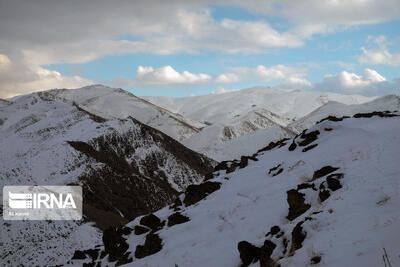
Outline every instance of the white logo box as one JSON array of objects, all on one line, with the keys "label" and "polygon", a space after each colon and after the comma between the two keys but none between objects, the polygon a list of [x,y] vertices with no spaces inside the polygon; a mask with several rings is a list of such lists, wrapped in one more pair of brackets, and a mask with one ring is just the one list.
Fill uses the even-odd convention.
[{"label": "white logo box", "polygon": [[4,220],[82,220],[82,188],[79,186],[3,186],[3,216]]}]

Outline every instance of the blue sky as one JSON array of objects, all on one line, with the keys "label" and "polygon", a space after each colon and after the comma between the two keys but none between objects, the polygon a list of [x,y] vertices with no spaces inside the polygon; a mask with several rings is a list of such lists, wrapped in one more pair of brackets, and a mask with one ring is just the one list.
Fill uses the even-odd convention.
[{"label": "blue sky", "polygon": [[[139,95],[185,96],[206,94],[256,86],[269,86],[287,89],[321,90],[348,94],[381,95],[399,92],[400,42],[400,17],[395,11],[400,9],[396,1],[378,9],[379,0],[367,6],[359,1],[348,1],[344,4],[327,6],[317,1],[313,5],[315,10],[300,6],[292,6],[291,1],[276,2],[261,8],[251,2],[240,6],[232,4],[225,5],[210,3],[205,5],[194,2],[190,5],[177,4],[169,17],[162,10],[158,13],[145,5],[141,6],[146,14],[124,14],[122,10],[115,10],[115,21],[111,24],[106,21],[91,25],[77,14],[75,20],[82,23],[77,26],[82,33],[75,33],[71,24],[71,40],[63,36],[50,40],[51,31],[40,32],[44,39],[49,38],[48,43],[24,39],[31,46],[15,51],[8,47],[3,48],[0,41],[0,60],[3,55],[3,65],[16,62],[43,80],[18,84],[14,87],[31,87],[37,85],[44,87],[58,86],[75,87],[92,83],[100,83],[115,87],[121,87]],[[353,14],[347,10],[356,6],[360,12]],[[302,8],[311,14],[297,15]],[[97,10],[93,17],[105,11]],[[126,9],[138,7],[133,4]]]}]

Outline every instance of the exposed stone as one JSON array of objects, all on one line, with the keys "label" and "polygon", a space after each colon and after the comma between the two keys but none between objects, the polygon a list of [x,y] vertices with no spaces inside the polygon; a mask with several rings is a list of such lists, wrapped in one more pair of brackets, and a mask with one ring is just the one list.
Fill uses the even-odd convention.
[{"label": "exposed stone", "polygon": [[244,156],[241,156],[241,160],[239,164],[239,167],[242,168],[246,167],[248,164],[248,158]]},{"label": "exposed stone", "polygon": [[312,181],[322,177],[326,175],[339,169],[339,168],[334,167],[330,166],[325,166],[320,169],[314,172],[312,179]]},{"label": "exposed stone", "polygon": [[396,114],[392,114],[387,112],[381,112],[373,111],[375,112],[367,113],[358,113],[353,116],[355,118],[370,118],[374,116],[378,116],[383,118],[388,117],[393,117],[400,116]]},{"label": "exposed stone", "polygon": [[154,231],[161,229],[164,225],[164,222],[161,222],[161,221],[158,217],[153,214],[150,214],[145,216],[140,219],[140,224],[146,226]]},{"label": "exposed stone", "polygon": [[151,233],[146,236],[146,237],[144,245],[137,245],[135,253],[135,257],[140,259],[158,252],[162,249],[162,241],[160,237],[156,234]]},{"label": "exposed stone", "polygon": [[326,120],[337,122],[339,121],[343,121],[343,119],[351,118],[348,116],[344,116],[339,118],[334,116],[329,116],[323,119],[316,123],[318,124]]},{"label": "exposed stone", "polygon": [[307,132],[305,131],[304,130],[300,137],[303,139],[302,141],[297,144],[300,146],[306,146],[315,141],[316,139],[317,141],[317,136],[321,133],[317,130],[313,131],[309,133],[305,133]]},{"label": "exposed stone", "polygon": [[169,216],[168,219],[168,225],[169,227],[177,224],[181,224],[189,221],[191,220],[187,217],[177,212],[175,212],[175,213]]},{"label": "exposed stone", "polygon": [[295,150],[297,146],[294,138],[291,144],[288,149],[290,151],[294,151]]},{"label": "exposed stone", "polygon": [[280,147],[284,146],[285,144],[286,146],[286,141],[290,139],[289,138],[285,138],[283,139],[282,139],[276,142],[271,142],[265,147],[257,151],[258,152],[262,152],[271,150],[279,146]]},{"label": "exposed stone", "polygon": [[281,164],[278,164],[278,165],[272,168],[268,171],[268,174],[273,175],[271,176],[276,176],[283,172],[283,168],[281,168]]},{"label": "exposed stone", "polygon": [[203,199],[208,195],[215,191],[220,189],[221,183],[217,182],[215,182],[207,181],[207,182],[197,185],[189,185],[185,193],[185,197],[183,201],[186,206],[188,206],[194,204]]},{"label": "exposed stone", "polygon": [[270,232],[266,234],[266,236],[270,235],[273,236],[279,233],[280,231],[280,227],[276,225],[274,227],[273,225],[270,229]]},{"label": "exposed stone", "polygon": [[314,144],[309,146],[308,146],[303,149],[302,152],[306,152],[318,146],[318,144]]},{"label": "exposed stone", "polygon": [[239,251],[241,260],[242,260],[242,267],[246,267],[255,262],[259,260],[260,252],[260,248],[257,247],[246,241],[243,241],[239,242],[237,247]]},{"label": "exposed stone", "polygon": [[85,253],[83,251],[77,250],[74,252],[74,254],[72,258],[73,259],[85,259],[86,257]]},{"label": "exposed stone", "polygon": [[303,202],[305,201],[304,197],[304,194],[300,193],[296,190],[292,189],[292,190],[287,191],[287,201],[289,205],[289,212],[287,218],[287,219],[291,221],[299,216],[309,209],[312,206]]},{"label": "exposed stone", "polygon": [[321,256],[315,256],[311,258],[310,263],[313,265],[318,264],[321,260]]},{"label": "exposed stone", "polygon": [[319,198],[321,202],[323,202],[330,197],[330,192],[327,190],[321,190],[319,193]]},{"label": "exposed stone", "polygon": [[145,233],[149,231],[150,231],[150,229],[139,225],[136,225],[134,228],[134,234],[136,235],[140,235]]},{"label": "exposed stone", "polygon": [[310,188],[314,190],[314,191],[318,190],[315,188],[315,184],[313,183],[301,183],[303,184],[299,184],[297,187],[298,192],[300,190],[301,190]]},{"label": "exposed stone", "polygon": [[333,191],[335,191],[341,188],[342,188],[342,186],[339,180],[335,178],[331,177],[327,177],[326,179],[328,186],[329,189]]},{"label": "exposed stone", "polygon": [[105,252],[110,255],[109,256],[110,261],[114,261],[118,260],[122,258],[127,258],[128,255],[124,253],[128,250],[129,246],[126,242],[126,239],[122,237],[122,232],[113,227],[110,227],[103,232],[103,236],[102,238],[105,250]]},{"label": "exposed stone", "polygon": [[276,247],[276,245],[272,242],[269,240],[265,240],[264,245],[260,248],[259,252],[260,254],[259,259],[260,257],[260,267],[272,267],[274,266],[274,262],[271,258],[273,251]]},{"label": "exposed stone", "polygon": [[302,244],[306,237],[307,233],[303,231],[302,225],[304,222],[305,221],[300,221],[302,222],[297,223],[292,232],[292,242],[290,252],[291,255],[293,255],[295,251],[301,248],[302,246]]}]

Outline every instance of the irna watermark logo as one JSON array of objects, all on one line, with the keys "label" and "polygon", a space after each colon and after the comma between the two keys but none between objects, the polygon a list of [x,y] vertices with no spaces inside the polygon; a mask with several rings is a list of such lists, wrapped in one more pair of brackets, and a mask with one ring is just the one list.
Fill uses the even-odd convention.
[{"label": "irna watermark logo", "polygon": [[80,186],[5,186],[3,189],[3,218],[6,220],[78,220],[82,219],[82,190]]}]

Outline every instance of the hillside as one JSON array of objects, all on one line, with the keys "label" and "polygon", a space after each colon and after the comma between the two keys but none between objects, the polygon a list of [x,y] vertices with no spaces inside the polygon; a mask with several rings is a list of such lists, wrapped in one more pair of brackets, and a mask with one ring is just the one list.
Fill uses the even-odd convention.
[{"label": "hillside", "polygon": [[216,166],[213,179],[199,185],[190,186],[175,204],[160,210],[153,214],[137,218],[119,230],[111,230],[103,235],[104,245],[96,249],[97,257],[90,257],[87,251],[76,252],[71,264],[86,262],[99,262],[103,265],[113,265],[109,261],[128,266],[330,266],[383,266],[384,248],[393,267],[399,265],[399,242],[395,233],[400,231],[399,193],[400,183],[399,153],[400,149],[400,113],[390,113],[374,112],[357,114],[341,121],[327,119],[292,139],[284,139],[279,142],[272,143],[249,158],[244,157],[239,161],[222,163]]},{"label": "hillside", "polygon": [[[337,101],[344,104],[359,104],[374,99],[357,95],[353,96],[309,91],[293,90],[283,90],[266,87],[256,87],[222,94],[214,94],[180,98],[156,97],[143,97],[151,102],[193,120],[201,122],[207,125],[198,133],[182,141],[188,147],[217,160],[231,160],[243,156],[241,141],[226,142],[254,133],[252,136],[268,136],[263,140],[257,140],[251,139],[251,149],[258,149],[255,144],[278,140],[284,137],[293,137],[296,131],[286,126],[316,109],[331,101]],[[245,141],[250,138],[244,137]]]},{"label": "hillside", "polygon": [[216,163],[202,155],[188,149],[167,135],[130,117],[124,119],[100,117],[84,109],[85,107],[64,98],[54,97],[54,91],[35,93],[19,97],[0,109],[0,185],[55,185],[78,184],[82,186],[85,201],[83,209],[85,221],[33,222],[3,222],[0,232],[3,246],[0,256],[5,263],[24,264],[56,265],[63,262],[72,255],[73,249],[100,242],[99,230],[124,224],[138,216],[161,208],[174,201],[179,193],[189,185],[201,182]]}]

